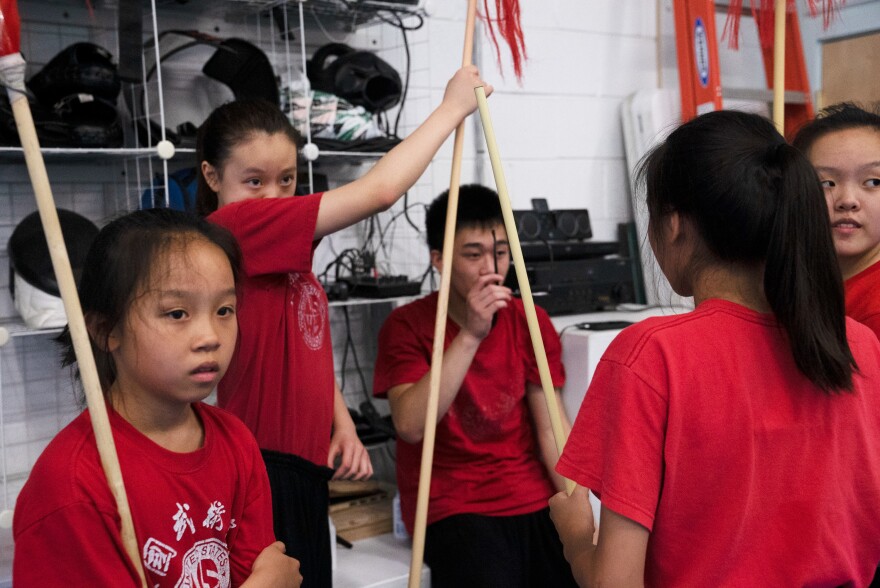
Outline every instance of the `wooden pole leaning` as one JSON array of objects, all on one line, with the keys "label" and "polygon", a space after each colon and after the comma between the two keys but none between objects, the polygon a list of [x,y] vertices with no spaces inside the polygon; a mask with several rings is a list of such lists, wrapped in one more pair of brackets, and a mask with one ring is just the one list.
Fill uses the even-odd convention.
[{"label": "wooden pole leaning", "polygon": [[785,112],[785,65],[787,0],[775,0],[774,23],[773,79],[773,121],[780,134],[785,134],[784,124]]},{"label": "wooden pole leaning", "polygon": [[[418,588],[420,584],[424,551],[436,429],[439,406],[439,395],[451,279],[451,264],[456,225],[465,121],[461,121],[455,131],[451,173],[442,252],[442,258],[447,264],[447,271],[442,271],[437,307],[429,385],[429,395],[422,444],[422,452],[414,527],[412,553],[408,584],[408,588]],[[472,64],[473,43],[476,14],[476,0],[468,0],[462,67]]]},{"label": "wooden pole leaning", "polygon": [[[483,87],[476,87],[475,91],[480,115],[500,202],[511,253],[518,281],[530,335],[536,359],[541,383],[548,409],[557,452],[561,455],[566,439],[556,395],[542,338],[540,328],[524,262],[520,243],[495,136],[488,108],[488,101]],[[566,489],[569,496],[576,486],[573,481],[566,479]]]},{"label": "wooden pole leaning", "polygon": [[147,585],[120,467],[96,366],[59,220],[28,101],[24,96],[12,102],[12,108],[42,224],[47,241],[52,263],[63,302],[98,450],[102,465],[117,506],[121,522],[121,535],[125,550],[139,576],[143,588]]}]

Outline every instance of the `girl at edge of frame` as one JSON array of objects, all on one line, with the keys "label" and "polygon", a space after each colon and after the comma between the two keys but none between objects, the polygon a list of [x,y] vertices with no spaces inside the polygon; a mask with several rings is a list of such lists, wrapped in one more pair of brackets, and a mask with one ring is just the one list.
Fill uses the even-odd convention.
[{"label": "girl at edge of frame", "polygon": [[313,253],[320,239],[390,207],[417,181],[445,140],[464,118],[476,109],[475,87],[482,85],[490,95],[493,88],[482,81],[476,66],[461,67],[447,84],[442,103],[413,132],[358,179],[323,193],[294,197],[300,136],[278,108],[261,101],[235,101],[215,109],[199,130],[196,153],[201,166],[197,199],[198,212],[231,231],[241,245],[243,256],[242,292],[239,306],[240,338],[230,369],[218,388],[218,404],[240,417],[253,432],[264,455],[272,488],[276,536],[286,544],[288,553],[299,560],[307,588],[329,588],[332,584],[328,510],[328,479],[333,478],[363,479],[373,474],[368,454],[359,440],[344,400],[335,380],[326,295],[312,270]]},{"label": "girl at edge of frame", "polygon": [[[284,545],[274,539],[268,477],[254,438],[237,417],[203,403],[228,368],[237,337],[236,298],[240,253],[233,237],[221,228],[179,211],[157,209],[135,212],[112,221],[102,229],[91,246],[79,285],[79,294],[109,418],[148,585],[174,587],[206,571],[228,586],[297,588],[301,583],[297,561],[284,555]],[[124,548],[116,505],[102,468],[87,409],[63,429],[41,454],[17,500],[14,517],[15,546],[13,576],[15,586],[142,586]],[[64,349],[62,365],[77,363],[68,330],[58,338]]]},{"label": "girl at edge of frame", "polygon": [[[872,111],[851,102],[844,102],[824,108],[817,117],[800,128],[792,144],[804,153],[816,169],[825,194],[838,261],[844,278],[845,304],[847,315],[868,326],[880,339],[880,225],[880,111]],[[880,569],[879,569],[871,586],[880,586]]]},{"label": "girl at edge of frame", "polygon": [[880,111],[872,111],[849,102],[830,106],[801,128],[792,144],[804,153],[814,166],[824,189],[838,261],[844,278],[845,302],[847,315],[868,326],[880,337],[880,224]]},{"label": "girl at edge of frame", "polygon": [[[880,556],[880,344],[868,328],[844,316],[844,297],[822,190],[809,161],[760,116],[730,111],[705,114],[679,127],[644,160],[639,174],[647,189],[650,244],[676,293],[696,298],[696,310],[683,315],[647,319],[622,331],[603,355],[556,470],[581,485],[570,497],[563,492],[550,499],[551,513],[580,586],[621,586],[869,585]],[[586,487],[602,500],[601,526],[594,546],[594,524]]]}]

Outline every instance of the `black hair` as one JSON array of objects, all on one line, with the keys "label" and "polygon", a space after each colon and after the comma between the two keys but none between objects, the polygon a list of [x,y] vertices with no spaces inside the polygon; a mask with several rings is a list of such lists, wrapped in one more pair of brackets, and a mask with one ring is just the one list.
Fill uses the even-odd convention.
[{"label": "black hair", "polygon": [[661,230],[660,218],[675,211],[693,223],[705,247],[699,254],[716,263],[737,264],[764,264],[763,286],[768,303],[787,336],[796,365],[803,374],[824,391],[851,390],[855,364],[846,339],[842,278],[838,267],[823,190],[811,164],[801,152],[787,144],[771,122],[758,115],[732,111],[719,111],[701,115],[675,130],[643,160],[637,176],[646,185],[650,232],[656,236]]},{"label": "black hair", "polygon": [[818,140],[831,133],[846,130],[860,128],[869,128],[880,133],[880,107],[876,107],[872,111],[853,102],[843,102],[825,108],[812,120],[807,122],[799,128],[792,144],[805,154],[809,156],[809,151]]},{"label": "black hair", "polygon": [[[221,173],[233,149],[239,144],[249,139],[253,133],[263,132],[269,135],[284,133],[299,150],[303,144],[302,137],[279,107],[264,99],[240,99],[222,105],[215,109],[198,129],[196,150],[198,167],[206,161]],[[206,216],[218,209],[218,196],[208,185],[203,173],[199,170],[198,176],[196,208],[198,214]]]},{"label": "black hair", "polygon": [[[115,362],[107,349],[108,338],[112,330],[125,320],[132,302],[155,275],[155,263],[174,246],[183,246],[197,240],[205,240],[221,249],[229,261],[236,285],[240,277],[241,255],[236,239],[225,229],[192,214],[165,208],[157,208],[132,212],[110,222],[99,232],[88,252],[78,288],[81,307],[87,322],[94,327],[90,333],[90,340],[102,389],[106,395],[116,378]],[[71,366],[77,361],[69,331],[66,327],[57,340],[62,347],[62,367]]]},{"label": "black hair", "polygon": [[[489,188],[476,184],[460,185],[457,211],[456,228],[489,228],[504,222],[500,202],[497,193]],[[426,213],[426,226],[427,242],[430,250],[442,251],[444,243],[444,234],[448,204],[449,193],[447,189],[436,198],[429,206]]]}]

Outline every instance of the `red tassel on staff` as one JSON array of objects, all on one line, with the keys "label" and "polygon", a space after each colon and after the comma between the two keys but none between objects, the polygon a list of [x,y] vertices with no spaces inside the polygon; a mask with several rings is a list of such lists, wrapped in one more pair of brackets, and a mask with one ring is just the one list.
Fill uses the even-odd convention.
[{"label": "red tassel on staff", "polygon": [[491,16],[489,0],[483,0],[484,10],[482,17],[486,22],[490,37],[495,47],[497,60],[500,68],[501,58],[500,48],[495,29],[497,26],[498,32],[510,48],[514,71],[517,80],[522,81],[522,63],[527,57],[522,28],[520,22],[520,9],[519,0],[495,0],[495,17]]},{"label": "red tassel on staff", "polygon": [[[769,48],[773,46],[774,38],[774,0],[751,0],[750,4],[752,15],[757,26],[760,43],[763,48]],[[729,5],[722,39],[727,38],[729,48],[738,50],[740,22],[743,0],[732,0]],[[821,4],[824,28],[828,29],[838,10],[838,2],[834,0],[807,0],[810,17],[816,17],[819,13]],[[795,0],[787,0],[787,10],[796,10]],[[845,0],[839,0],[839,6],[845,5]]]},{"label": "red tassel on staff", "polygon": [[729,5],[722,36],[722,42],[726,37],[729,49],[737,50],[739,47],[739,36],[741,17],[742,6],[743,0],[731,0]]},{"label": "red tassel on staff", "polygon": [[[828,28],[833,20],[838,8],[836,4],[833,0],[822,1],[823,26],[826,30]],[[811,17],[815,17],[818,13],[817,2],[816,0],[808,0],[808,5]],[[840,5],[843,6],[846,0],[840,0]]]},{"label": "red tassel on staff", "polygon": [[19,52],[20,44],[20,21],[16,2],[11,0],[3,0],[0,4],[0,57],[15,54]]}]

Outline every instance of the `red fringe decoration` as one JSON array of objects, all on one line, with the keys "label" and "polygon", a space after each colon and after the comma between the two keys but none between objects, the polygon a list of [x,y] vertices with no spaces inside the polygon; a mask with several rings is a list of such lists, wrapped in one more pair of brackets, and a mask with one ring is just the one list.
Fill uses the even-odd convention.
[{"label": "red fringe decoration", "polygon": [[[750,0],[751,12],[756,24],[761,45],[764,48],[772,47],[774,38],[774,24],[775,4],[774,0]],[[729,48],[736,50],[739,46],[739,38],[740,22],[743,0],[731,0],[723,31],[722,40],[727,37]],[[833,0],[821,0],[822,4],[823,25],[826,30],[833,21],[838,9],[837,2]],[[815,18],[819,12],[819,0],[807,0],[810,16]],[[787,10],[796,10],[795,0],[786,0]],[[845,5],[845,0],[839,0],[841,6]]]},{"label": "red fringe decoration", "polygon": [[721,40],[728,39],[728,47],[733,50],[738,50],[739,46],[739,36],[741,17],[742,6],[743,0],[732,0],[730,2]]},{"label": "red fringe decoration", "polygon": [[[775,0],[751,0],[751,9],[752,15],[757,27],[760,44],[762,48],[770,48],[774,45],[775,29]],[[786,0],[786,11],[797,10],[794,0]]]},{"label": "red fringe decoration", "polygon": [[482,17],[486,22],[490,37],[495,48],[497,61],[501,70],[501,54],[498,40],[495,29],[497,27],[498,33],[505,41],[510,49],[515,75],[518,81],[522,81],[522,65],[527,56],[520,20],[520,9],[519,0],[495,0],[495,14],[494,19],[490,14],[489,0],[483,0],[484,10]]},{"label": "red fringe decoration", "polygon": [[[836,3],[832,0],[826,0],[823,4],[822,9],[824,30],[827,29],[833,21],[838,10]],[[817,16],[818,12],[817,4],[816,0],[807,0],[811,18]],[[846,0],[840,0],[840,6],[845,5]]]},{"label": "red fringe decoration", "polygon": [[0,57],[20,52],[20,19],[16,0],[0,0]]}]

